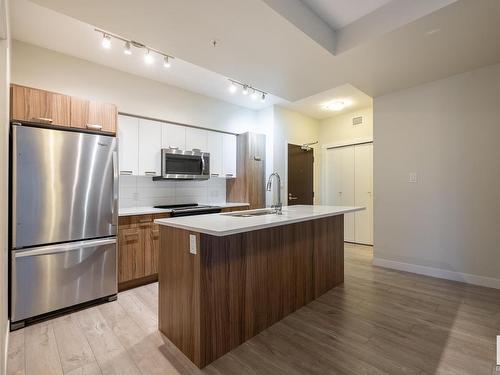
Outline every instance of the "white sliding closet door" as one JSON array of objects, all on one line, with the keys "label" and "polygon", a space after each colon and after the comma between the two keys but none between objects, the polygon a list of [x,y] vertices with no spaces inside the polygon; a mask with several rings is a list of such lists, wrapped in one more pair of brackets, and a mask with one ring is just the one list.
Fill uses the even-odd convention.
[{"label": "white sliding closet door", "polygon": [[373,177],[372,173],[373,167],[373,144],[354,145],[354,155],[355,163],[354,167],[355,179],[355,205],[366,207],[366,210],[361,211],[354,213],[355,217],[355,242],[363,244],[373,244],[373,201],[372,197],[373,187]]},{"label": "white sliding closet door", "polygon": [[[326,204],[330,205],[345,206],[355,206],[355,186],[354,181],[355,177],[354,173],[355,153],[354,147],[343,147],[327,150],[326,189]],[[355,213],[344,214],[344,241],[355,242]]]}]

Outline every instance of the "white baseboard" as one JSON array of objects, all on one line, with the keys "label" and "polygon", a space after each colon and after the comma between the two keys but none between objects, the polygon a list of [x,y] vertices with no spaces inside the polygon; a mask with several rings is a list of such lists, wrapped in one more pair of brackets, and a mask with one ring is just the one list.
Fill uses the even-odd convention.
[{"label": "white baseboard", "polygon": [[453,271],[437,268],[430,267],[395,261],[374,257],[372,263],[373,265],[388,268],[419,274],[439,278],[462,282],[475,285],[498,289],[500,289],[500,279]]}]

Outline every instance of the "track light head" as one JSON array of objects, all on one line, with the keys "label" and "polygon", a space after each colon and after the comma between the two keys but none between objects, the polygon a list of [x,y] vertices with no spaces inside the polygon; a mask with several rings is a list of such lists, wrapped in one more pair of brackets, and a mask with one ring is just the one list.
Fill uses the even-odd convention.
[{"label": "track light head", "polygon": [[236,93],[237,89],[237,87],[235,83],[231,81],[229,87],[228,86],[228,91],[232,94]]},{"label": "track light head", "polygon": [[144,62],[148,65],[152,65],[154,62],[154,58],[149,49],[146,51],[144,55]]},{"label": "track light head", "polygon": [[246,94],[247,96],[249,92],[248,88],[248,85],[245,84],[243,87],[243,89],[242,94],[246,96]]},{"label": "track light head", "polygon": [[252,100],[256,100],[258,97],[258,92],[254,89],[250,97],[251,97]]},{"label": "track light head", "polygon": [[164,68],[168,68],[167,69],[171,67],[171,62],[170,64],[169,58],[168,56],[164,56],[164,60],[163,64]]},{"label": "track light head", "polygon": [[266,94],[264,93],[262,93],[261,100],[263,102],[265,102],[266,98]]},{"label": "track light head", "polygon": [[103,34],[102,45],[103,48],[106,49],[110,49],[111,47],[111,37],[109,35],[105,34]]},{"label": "track light head", "polygon": [[130,42],[126,42],[124,48],[124,54],[128,55],[132,55],[131,44]]}]

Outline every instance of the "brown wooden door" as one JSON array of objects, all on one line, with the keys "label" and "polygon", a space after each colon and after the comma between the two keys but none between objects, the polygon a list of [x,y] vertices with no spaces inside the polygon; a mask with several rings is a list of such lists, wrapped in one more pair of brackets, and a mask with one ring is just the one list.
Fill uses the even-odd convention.
[{"label": "brown wooden door", "polygon": [[313,187],[313,177],[314,179],[313,168],[314,158],[312,149],[304,150],[299,145],[288,144],[288,205],[298,205],[296,204],[312,205],[314,196]]},{"label": "brown wooden door", "polygon": [[117,109],[115,105],[71,97],[71,127],[114,133],[116,132],[117,113]]},{"label": "brown wooden door", "polygon": [[27,121],[32,122],[44,123],[61,126],[70,126],[70,97],[65,95],[55,93],[43,90],[15,85],[11,85],[11,120]]}]

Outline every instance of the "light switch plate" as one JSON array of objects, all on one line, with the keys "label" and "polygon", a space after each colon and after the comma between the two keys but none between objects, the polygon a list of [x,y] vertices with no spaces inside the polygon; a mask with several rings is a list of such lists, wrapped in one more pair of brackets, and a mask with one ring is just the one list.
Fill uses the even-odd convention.
[{"label": "light switch plate", "polygon": [[190,253],[193,254],[197,254],[197,246],[196,235],[192,234],[189,235],[190,243]]},{"label": "light switch plate", "polygon": [[408,182],[411,183],[417,183],[417,173],[415,172],[410,172],[408,178]]}]

